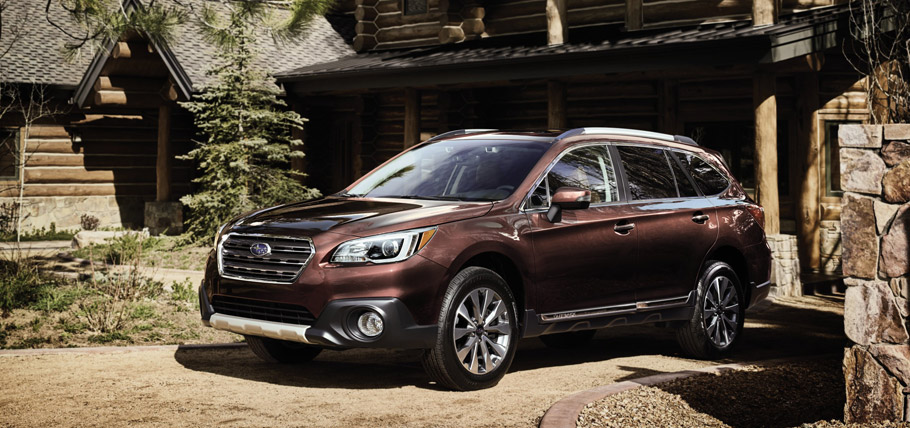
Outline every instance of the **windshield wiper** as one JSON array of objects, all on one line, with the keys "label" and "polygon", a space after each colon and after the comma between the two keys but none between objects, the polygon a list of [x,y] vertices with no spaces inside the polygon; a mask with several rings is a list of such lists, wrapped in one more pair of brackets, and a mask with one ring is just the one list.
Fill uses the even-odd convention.
[{"label": "windshield wiper", "polygon": [[333,196],[342,197],[362,197],[363,195],[348,193],[337,193]]},{"label": "windshield wiper", "polygon": [[475,198],[467,198],[452,196],[444,196],[440,195],[434,196],[408,195],[395,195],[391,196],[382,196],[380,197],[389,198],[412,199],[432,200],[451,201],[490,201],[489,199]]}]

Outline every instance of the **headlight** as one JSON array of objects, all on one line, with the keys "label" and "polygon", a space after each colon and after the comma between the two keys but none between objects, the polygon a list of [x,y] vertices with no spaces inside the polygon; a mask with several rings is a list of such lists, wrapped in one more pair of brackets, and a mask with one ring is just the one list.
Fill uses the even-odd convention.
[{"label": "headlight", "polygon": [[399,232],[352,240],[341,244],[332,257],[331,261],[335,263],[363,263],[367,262],[378,263],[391,263],[405,260],[417,253],[428,243],[438,228],[433,227]]}]

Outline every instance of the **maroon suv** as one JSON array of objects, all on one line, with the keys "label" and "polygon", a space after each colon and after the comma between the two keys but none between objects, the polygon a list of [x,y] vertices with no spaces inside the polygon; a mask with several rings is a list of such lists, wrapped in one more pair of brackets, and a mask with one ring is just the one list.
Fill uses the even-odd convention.
[{"label": "maroon suv", "polygon": [[212,327],[243,334],[252,350],[263,359],[276,362],[309,361],[324,348],[380,347],[425,349],[422,361],[429,376],[440,384],[460,391],[494,386],[507,373],[520,338],[539,336],[550,346],[576,345],[590,339],[597,328],[659,322],[678,328],[679,345],[692,356],[711,359],[734,346],[743,329],[745,309],[768,295],[770,252],[763,231],[763,209],[750,199],[717,154],[684,137],[624,129],[584,128],[561,133],[464,130],[449,132],[422,143],[389,160],[341,192],[320,200],[268,208],[234,219],[219,230],[199,295],[203,321]]}]

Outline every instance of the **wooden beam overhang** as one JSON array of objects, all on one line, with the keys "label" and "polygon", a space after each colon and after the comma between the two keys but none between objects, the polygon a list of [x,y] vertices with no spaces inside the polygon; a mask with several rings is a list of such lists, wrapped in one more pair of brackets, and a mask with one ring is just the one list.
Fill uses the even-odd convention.
[{"label": "wooden beam overhang", "polygon": [[[72,99],[73,104],[81,108],[84,107],[104,66],[110,58],[114,57],[113,53],[118,45],[119,40],[107,40],[101,50],[96,54],[75,90]],[[162,60],[176,85],[176,88],[185,99],[189,99],[193,91],[191,80],[177,60],[173,53],[166,44],[148,41]],[[138,0],[123,0],[123,4],[127,13],[142,7]]]}]

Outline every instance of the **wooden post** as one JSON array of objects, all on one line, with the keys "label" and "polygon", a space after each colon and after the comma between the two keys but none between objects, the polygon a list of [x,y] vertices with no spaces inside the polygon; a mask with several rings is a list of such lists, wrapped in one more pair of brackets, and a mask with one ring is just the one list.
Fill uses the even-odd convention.
[{"label": "wooden post", "polygon": [[753,8],[752,12],[753,18],[753,25],[758,26],[771,25],[777,23],[778,20],[779,8],[778,0],[753,0]]},{"label": "wooden post", "polygon": [[681,134],[678,118],[679,85],[677,80],[672,80],[664,79],[659,82],[660,97],[659,102],[658,131],[671,134]]},{"label": "wooden post", "polygon": [[159,114],[157,142],[157,155],[156,168],[157,184],[156,201],[161,202],[169,201],[171,198],[171,185],[170,180],[172,165],[170,151],[171,113],[172,109],[170,105],[166,104],[159,107]]},{"label": "wooden post", "polygon": [[566,111],[566,90],[564,82],[554,81],[548,81],[548,129],[564,129],[567,127]]},{"label": "wooden post", "polygon": [[547,29],[547,37],[548,45],[559,45],[568,42],[568,30],[566,0],[547,0],[546,5]]},{"label": "wooden post", "polygon": [[642,0],[626,0],[625,19],[625,28],[628,30],[638,30],[642,28],[643,24]]},{"label": "wooden post", "polygon": [[771,235],[780,233],[778,182],[776,79],[772,73],[759,72],[754,76],[753,96],[755,131],[755,165],[756,199],[765,210],[765,233]]},{"label": "wooden post", "polygon": [[800,92],[797,98],[797,125],[800,160],[800,191],[797,203],[797,227],[799,258],[803,271],[817,271],[820,267],[820,227],[819,194],[820,178],[819,158],[820,150],[818,138],[817,113],[819,100],[818,75],[813,72],[797,74],[796,85]]},{"label": "wooden post", "polygon": [[420,138],[420,92],[413,88],[405,88],[405,107],[404,130],[404,143],[403,148],[406,149],[418,143]]}]

